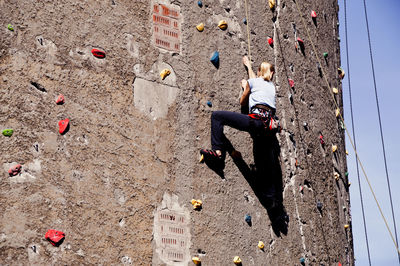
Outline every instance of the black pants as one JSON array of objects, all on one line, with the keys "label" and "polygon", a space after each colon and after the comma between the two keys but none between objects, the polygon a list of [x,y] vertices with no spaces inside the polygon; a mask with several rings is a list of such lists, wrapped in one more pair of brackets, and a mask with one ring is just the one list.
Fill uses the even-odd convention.
[{"label": "black pants", "polygon": [[233,128],[243,131],[249,132],[253,138],[261,135],[265,134],[265,126],[263,121],[251,118],[247,115],[228,111],[213,111],[211,118],[211,142],[213,150],[218,150],[231,152],[233,149],[232,145],[229,140],[225,137],[223,130],[225,124]]}]

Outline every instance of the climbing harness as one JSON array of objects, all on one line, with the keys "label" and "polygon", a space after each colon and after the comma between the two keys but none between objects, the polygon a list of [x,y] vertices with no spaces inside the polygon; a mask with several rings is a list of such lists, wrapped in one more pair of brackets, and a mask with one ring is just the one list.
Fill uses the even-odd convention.
[{"label": "climbing harness", "polygon": [[[343,116],[340,113],[340,119],[343,124],[343,127],[355,152],[356,156],[366,180],[374,199],[376,203],[382,218],[393,242],[396,248],[396,250],[400,255],[400,250],[390,229],[387,221],[384,215],[381,207],[377,199],[374,191],[361,161],[358,154],[351,137],[345,125]],[[306,30],[309,39],[314,52],[314,55],[319,64],[322,65],[318,56],[317,50],[312,39],[308,28],[305,22],[300,9],[299,4],[300,0],[296,0],[295,3],[297,10],[302,22],[303,26]],[[331,87],[325,73],[324,69],[321,66],[321,70],[326,83],[329,89]],[[331,94],[336,108],[339,108],[338,104],[332,91]],[[340,78],[344,77],[344,71],[343,73],[343,77],[340,74]]]},{"label": "climbing harness", "polygon": [[[250,114],[248,114],[249,117],[253,119],[260,120],[263,122],[266,130],[271,133],[276,133],[280,131],[281,130],[279,118],[270,110],[268,110],[256,107],[252,107]],[[258,111],[257,112],[257,113],[254,112]]]}]

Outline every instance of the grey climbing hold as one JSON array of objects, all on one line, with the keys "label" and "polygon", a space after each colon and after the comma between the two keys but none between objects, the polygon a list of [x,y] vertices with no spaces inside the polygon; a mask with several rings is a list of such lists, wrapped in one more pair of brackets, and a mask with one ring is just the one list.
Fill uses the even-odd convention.
[{"label": "grey climbing hold", "polygon": [[321,213],[323,205],[318,199],[317,204],[317,208]]}]

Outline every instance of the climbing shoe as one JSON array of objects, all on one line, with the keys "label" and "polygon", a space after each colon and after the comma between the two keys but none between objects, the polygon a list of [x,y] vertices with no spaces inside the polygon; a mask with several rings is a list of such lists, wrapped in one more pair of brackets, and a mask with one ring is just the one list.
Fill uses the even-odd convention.
[{"label": "climbing shoe", "polygon": [[214,150],[201,149],[200,152],[201,156],[200,163],[205,162],[203,161],[208,160],[217,161],[215,162],[223,161],[223,159],[222,155],[218,155]]}]

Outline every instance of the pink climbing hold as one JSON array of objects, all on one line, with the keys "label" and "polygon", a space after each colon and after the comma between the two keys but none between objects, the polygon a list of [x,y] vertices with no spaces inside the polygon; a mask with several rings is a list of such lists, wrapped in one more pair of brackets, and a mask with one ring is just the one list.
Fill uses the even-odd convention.
[{"label": "pink climbing hold", "polygon": [[273,44],[273,40],[270,36],[268,39],[268,43],[271,47]]},{"label": "pink climbing hold", "polygon": [[59,133],[62,134],[66,133],[67,130],[69,125],[69,120],[67,117],[65,120],[61,120],[58,122],[59,128]]},{"label": "pink climbing hold", "polygon": [[312,18],[316,18],[317,16],[316,12],[313,10],[311,12],[311,16]]},{"label": "pink climbing hold", "polygon": [[291,88],[294,88],[294,80],[293,80],[289,78],[288,81]]},{"label": "pink climbing hold", "polygon": [[60,94],[57,99],[56,102],[56,104],[60,104],[58,105],[64,104],[65,100],[63,95],[61,94]]},{"label": "pink climbing hold", "polygon": [[304,43],[304,42],[301,38],[297,37],[297,40],[300,45],[303,45]]},{"label": "pink climbing hold", "polygon": [[22,168],[21,164],[18,164],[14,166],[9,169],[8,172],[10,176],[14,176],[20,173],[21,172],[21,168]]}]

